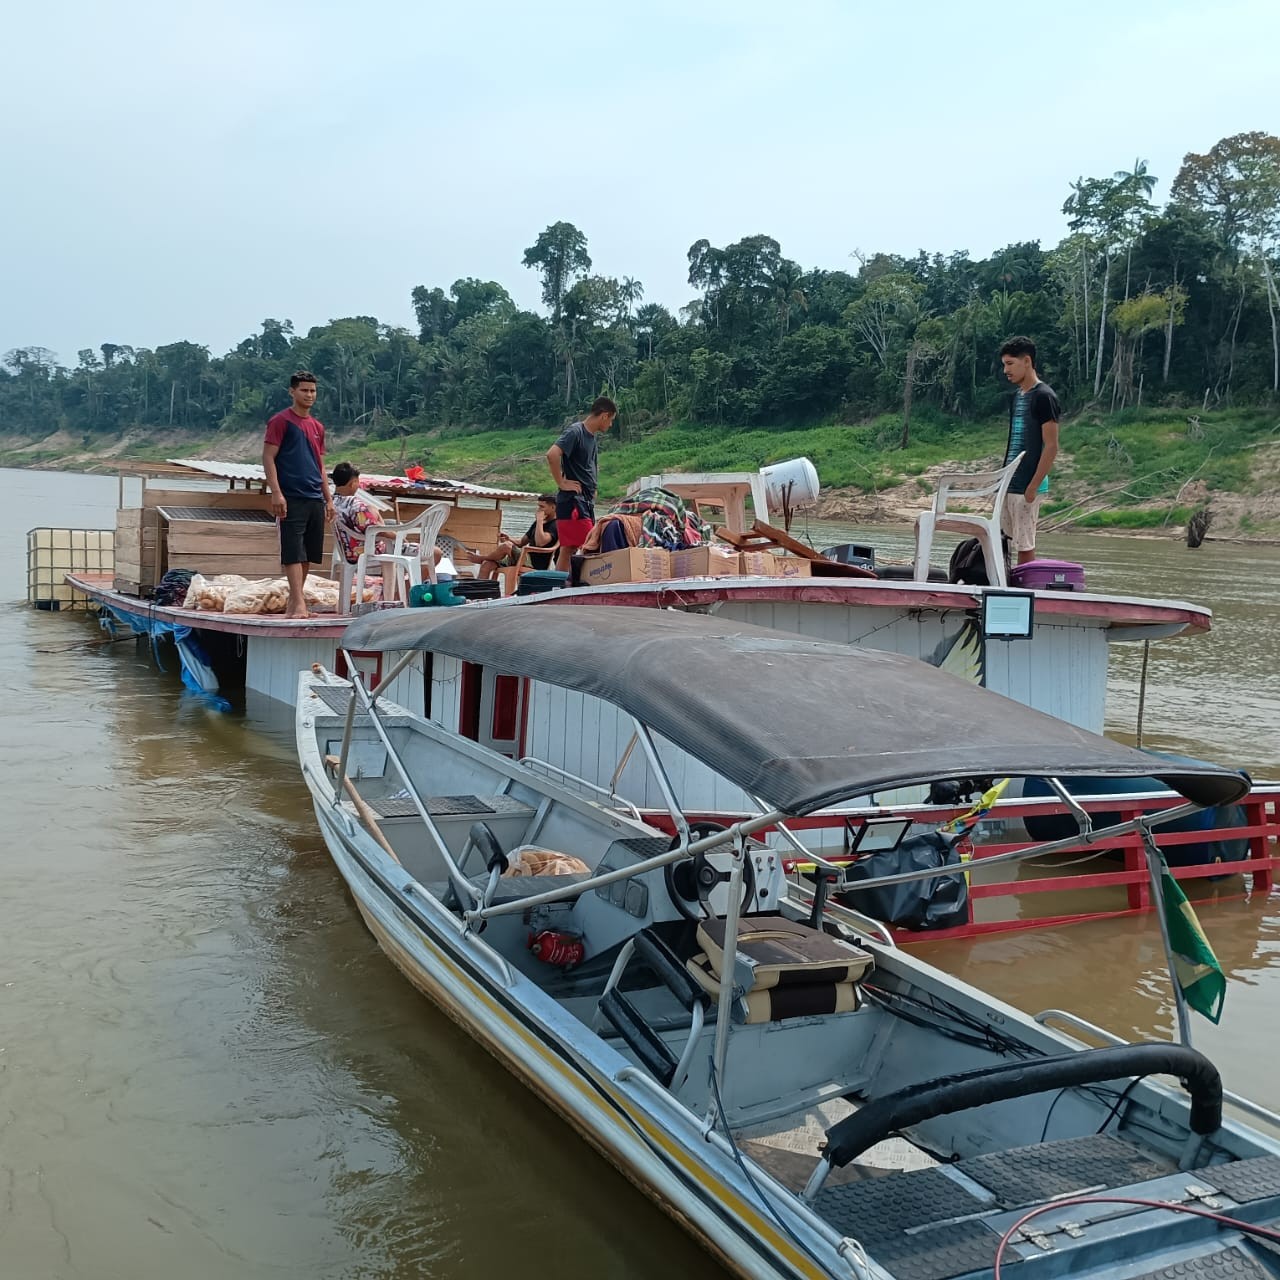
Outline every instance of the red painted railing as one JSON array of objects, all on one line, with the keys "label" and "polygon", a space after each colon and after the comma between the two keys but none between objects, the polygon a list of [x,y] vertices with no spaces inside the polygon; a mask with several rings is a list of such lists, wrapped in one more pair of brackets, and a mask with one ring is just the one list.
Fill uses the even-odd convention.
[{"label": "red painted railing", "polygon": [[[968,922],[951,928],[925,932],[897,929],[893,932],[900,943],[970,936],[1136,914],[1151,909],[1151,891],[1140,834],[1130,832],[1061,853],[1066,862],[1087,854],[1117,851],[1121,860],[1115,869],[1101,871],[1067,867],[1036,878],[978,882],[970,875]],[[1244,821],[1238,825],[1186,832],[1155,832],[1158,845],[1169,853],[1182,845],[1248,839],[1246,858],[1169,868],[1178,881],[1241,876],[1239,893],[1269,893],[1280,865],[1280,785],[1263,785],[1239,802]],[[1088,890],[1124,890],[1126,906],[1119,908],[1101,902],[1097,910],[993,920],[975,919],[975,903],[1014,896]],[[983,830],[1031,816],[1064,815],[1069,811],[1057,800],[1003,800],[976,829],[968,855],[972,872],[988,857],[1017,850],[1033,850],[1043,841],[1006,841],[993,834],[984,840]],[[966,811],[966,807],[907,805],[791,819],[786,825],[794,832],[844,828],[847,823],[854,832],[869,819],[904,818],[934,827]],[[1181,797],[1144,795],[1079,798],[1088,813],[1117,815],[1120,822],[1184,803]],[[648,813],[645,821],[671,834],[675,830],[668,814]],[[731,822],[742,814],[688,814],[689,820]],[[841,854],[823,854],[831,863],[845,860]],[[1014,874],[1021,862],[1003,864]],[[784,854],[784,866],[795,865]]]}]

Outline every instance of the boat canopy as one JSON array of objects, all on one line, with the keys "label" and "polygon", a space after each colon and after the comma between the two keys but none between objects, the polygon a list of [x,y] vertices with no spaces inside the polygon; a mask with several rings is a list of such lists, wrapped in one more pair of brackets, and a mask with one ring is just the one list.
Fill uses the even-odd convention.
[{"label": "boat canopy", "polygon": [[1250,790],[1246,775],[1216,766],[1162,761],[970,684],[912,657],[810,639],[712,616],[641,608],[538,603],[534,605],[381,611],[355,620],[344,633],[342,645],[352,652],[432,651],[592,696],[617,706],[749,793],[786,814],[801,815],[882,790],[950,778],[979,776],[1152,777],[1203,807],[1233,802]]}]

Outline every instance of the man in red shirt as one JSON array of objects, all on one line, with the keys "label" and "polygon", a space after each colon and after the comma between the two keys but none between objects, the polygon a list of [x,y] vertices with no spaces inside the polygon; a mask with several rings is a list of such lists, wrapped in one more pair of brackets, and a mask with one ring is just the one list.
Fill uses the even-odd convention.
[{"label": "man in red shirt", "polygon": [[267,423],[263,452],[263,464],[271,496],[271,510],[278,520],[282,564],[289,587],[289,601],[285,617],[302,618],[309,616],[303,591],[308,568],[320,569],[323,559],[324,527],[334,519],[334,505],[324,473],[324,426],[310,414],[318,394],[315,375],[302,369],[290,377],[291,407],[272,417]]}]

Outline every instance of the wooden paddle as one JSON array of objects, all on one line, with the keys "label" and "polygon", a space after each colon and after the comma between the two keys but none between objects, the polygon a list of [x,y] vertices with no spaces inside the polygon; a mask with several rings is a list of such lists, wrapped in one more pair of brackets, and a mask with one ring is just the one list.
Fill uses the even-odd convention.
[{"label": "wooden paddle", "polygon": [[[346,792],[351,799],[361,822],[385,852],[398,864],[400,860],[382,831],[373,812],[360,794],[349,776],[344,776],[343,781]],[[332,771],[336,771],[339,761],[339,757],[327,754],[324,758],[324,765]]]}]

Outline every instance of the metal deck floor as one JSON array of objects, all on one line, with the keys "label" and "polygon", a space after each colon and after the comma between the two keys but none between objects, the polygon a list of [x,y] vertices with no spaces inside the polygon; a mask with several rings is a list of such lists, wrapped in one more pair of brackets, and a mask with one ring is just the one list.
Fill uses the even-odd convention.
[{"label": "metal deck floor", "polygon": [[[1075,1194],[1131,1186],[1175,1174],[1175,1164],[1112,1135],[1091,1135],[959,1160],[952,1166],[910,1170],[824,1187],[813,1208],[837,1229],[862,1242],[869,1254],[901,1280],[946,1280],[990,1269],[1008,1212]],[[1280,1274],[1251,1247],[1235,1245],[1184,1259],[1135,1278],[1141,1280],[1273,1280]],[[1263,1157],[1199,1169],[1186,1173],[1187,1182],[1206,1185],[1242,1204],[1280,1197],[1280,1157]],[[1005,1261],[1011,1273],[1021,1268],[1014,1252]],[[953,1177],[950,1169],[964,1176],[968,1186]]]}]

